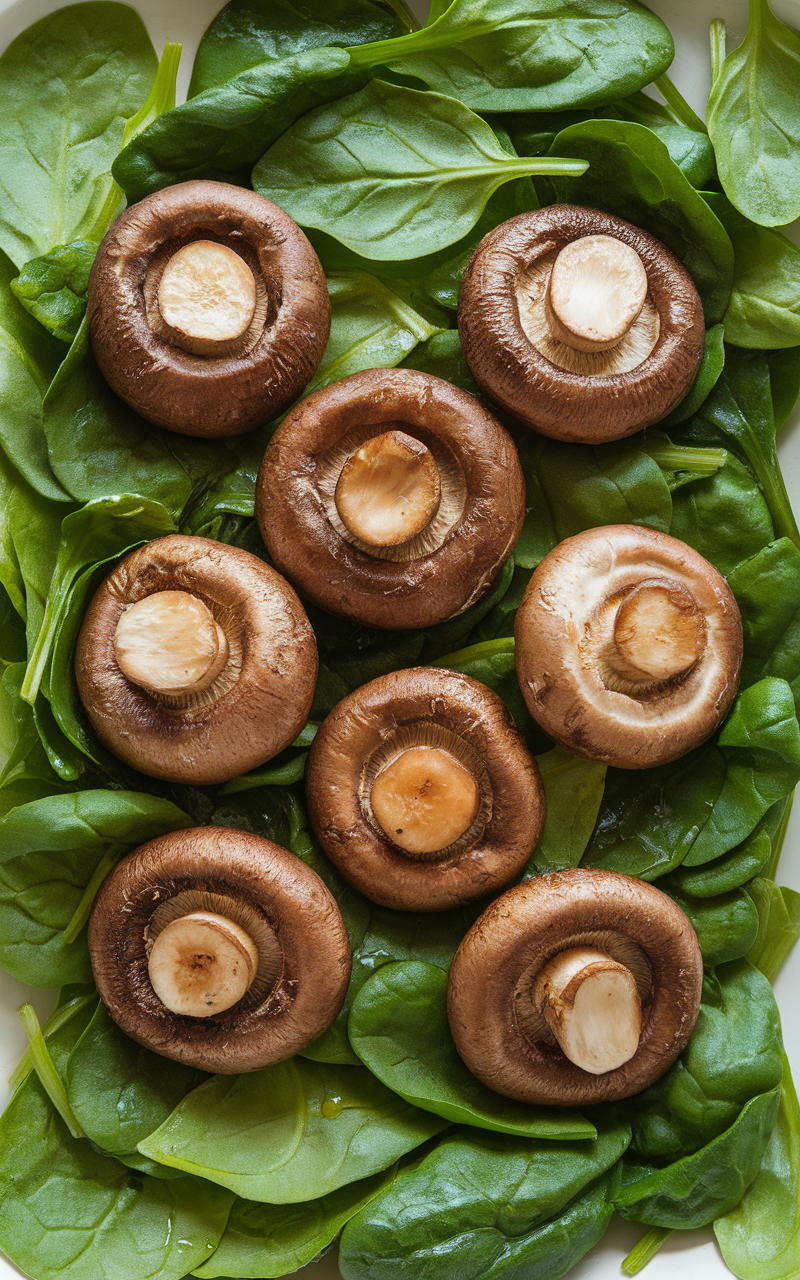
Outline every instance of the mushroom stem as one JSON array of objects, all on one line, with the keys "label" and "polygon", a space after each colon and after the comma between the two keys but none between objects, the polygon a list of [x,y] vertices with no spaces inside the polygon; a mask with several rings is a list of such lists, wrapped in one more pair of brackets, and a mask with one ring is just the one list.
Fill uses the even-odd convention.
[{"label": "mushroom stem", "polygon": [[348,460],[342,470],[336,487],[334,500],[339,516],[348,530],[362,542],[374,547],[391,547],[400,545],[418,534],[428,525],[438,509],[441,493],[439,471],[433,455],[421,441],[401,431],[391,430],[366,442]]},{"label": "mushroom stem", "polygon": [[568,242],[557,256],[548,282],[545,300],[545,313],[553,338],[578,351],[599,352],[610,350],[624,338],[642,311],[648,291],[647,273],[641,259],[634,249],[619,239],[608,235],[590,235]]},{"label": "mushroom stem", "polygon": [[401,752],[379,772],[373,783],[370,800],[374,816],[391,842],[413,856],[430,855],[446,848],[467,831],[477,815],[480,805],[480,786],[472,773],[449,751],[436,747],[415,747]]},{"label": "mushroom stem", "polygon": [[599,1075],[618,1068],[631,1059],[637,1051],[641,1029],[641,1004],[633,975],[625,966],[615,961],[608,954],[590,947],[581,946],[567,949],[554,957],[537,975],[533,990],[533,999],[568,1059],[589,1073]]},{"label": "mushroom stem", "polygon": [[231,349],[247,331],[254,317],[257,298],[255,279],[249,266],[235,251],[220,243],[204,240],[195,240],[178,250],[168,261],[158,286],[158,306],[165,329],[165,337],[174,344],[196,355],[222,356],[230,353]]},{"label": "mushroom stem", "polygon": [[204,602],[188,592],[171,590],[153,593],[134,603],[120,615],[114,636],[115,655],[120,670],[129,681],[155,695],[177,696],[200,692],[210,686],[228,661],[229,646],[224,632]]},{"label": "mushroom stem", "polygon": [[148,972],[154,991],[165,1007],[177,1014],[194,1017],[209,1017],[229,1009],[245,995],[258,970],[258,952],[251,938],[238,924],[219,914],[198,911],[178,918],[166,926],[154,940],[148,961]]},{"label": "mushroom stem", "polygon": [[706,623],[693,596],[684,585],[669,579],[645,579],[627,593],[618,608],[613,626],[613,642],[604,656],[605,664],[624,679],[650,685],[677,677],[692,668],[702,655],[706,637]]}]

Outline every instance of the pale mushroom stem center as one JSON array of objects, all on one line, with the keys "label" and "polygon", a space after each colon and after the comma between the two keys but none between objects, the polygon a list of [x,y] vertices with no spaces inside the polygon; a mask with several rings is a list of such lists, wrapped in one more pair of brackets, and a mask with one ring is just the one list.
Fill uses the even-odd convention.
[{"label": "pale mushroom stem center", "polygon": [[629,591],[619,605],[614,622],[612,651],[605,656],[609,664],[621,677],[645,683],[656,683],[672,679],[688,671],[702,656],[706,638],[706,622],[691,592],[682,584],[671,580],[647,579]]},{"label": "pale mushroom stem center", "polygon": [[582,352],[600,352],[612,349],[623,339],[639,316],[646,300],[648,285],[647,275],[641,259],[634,249],[611,235],[592,235],[571,241],[557,255],[548,284],[545,300],[545,312],[552,335],[556,340]]},{"label": "pale mushroom stem center", "polygon": [[402,431],[391,430],[366,442],[345,462],[336,487],[334,500],[339,516],[350,533],[366,544],[377,547],[394,547],[406,542],[426,528],[438,509],[441,495],[439,471],[434,457],[422,442]]},{"label": "pale mushroom stem center", "polygon": [[392,843],[413,856],[430,855],[448,847],[468,830],[477,815],[480,804],[480,786],[473,774],[449,751],[436,747],[414,747],[400,753],[381,770],[373,782],[370,799],[375,818]]},{"label": "pale mushroom stem center", "polygon": [[148,973],[155,993],[165,1007],[177,1014],[194,1017],[210,1017],[230,1008],[244,996],[255,978],[258,967],[258,952],[250,936],[234,921],[216,913],[197,911],[172,921],[156,936],[148,960]]},{"label": "pale mushroom stem center", "polygon": [[641,1030],[641,1004],[633,973],[606,953],[589,947],[580,946],[566,949],[551,959],[536,977],[533,992],[534,1003],[542,1014],[566,1057],[585,1071],[597,1075],[616,1069],[632,1058],[637,1051]]},{"label": "pale mushroom stem center", "polygon": [[227,639],[224,632],[205,603],[188,592],[170,590],[151,594],[127,608],[120,616],[114,636],[115,657],[123,675],[133,683],[156,695],[176,696],[200,692],[211,685],[227,662],[229,650]]},{"label": "pale mushroom stem center", "polygon": [[169,260],[160,279],[157,294],[159,310],[170,341],[193,354],[217,356],[227,354],[230,346],[246,333],[254,317],[257,297],[255,279],[249,265],[233,250],[214,241],[196,240],[179,249]]}]

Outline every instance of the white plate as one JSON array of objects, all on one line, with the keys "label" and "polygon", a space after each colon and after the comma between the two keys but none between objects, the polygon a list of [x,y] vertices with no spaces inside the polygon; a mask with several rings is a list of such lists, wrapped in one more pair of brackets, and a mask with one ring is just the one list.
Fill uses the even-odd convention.
[{"label": "white plate", "polygon": [[[666,21],[676,42],[676,57],[669,75],[702,117],[710,85],[708,28],[712,18],[721,17],[727,21],[729,50],[744,36],[747,24],[747,0],[652,0],[650,7]],[[141,14],[159,53],[166,39],[183,41],[184,52],[179,83],[179,101],[185,96],[194,54],[205,27],[222,6],[223,0],[137,0],[133,7]],[[709,1228],[674,1234],[646,1269],[647,1280],[673,1280],[678,1271],[683,1280],[731,1280]],[[31,999],[43,1017],[52,1009],[53,994],[33,990],[0,972],[0,1108],[8,1097],[7,1078],[25,1048],[25,1036],[15,1010],[24,1000]],[[615,1218],[607,1235],[569,1274],[571,1280],[618,1280],[620,1262],[647,1228]],[[784,1011],[784,1038],[796,1081],[800,1084],[800,1022],[791,1014],[800,977],[800,945],[775,983],[776,996]],[[61,7],[61,0],[0,0],[0,51],[32,22]],[[791,420],[784,430],[779,451],[789,492],[795,511],[800,511],[800,407],[796,407]],[[780,883],[800,890],[800,801],[791,818],[778,877]],[[310,1280],[338,1280],[339,1270],[331,1256],[296,1273]],[[800,28],[800,0],[774,0],[773,9],[781,19]],[[22,1273],[0,1254],[0,1280],[16,1280]],[[421,18],[427,13],[429,0],[411,0],[411,7]],[[789,229],[793,240],[800,245],[800,222]]]}]

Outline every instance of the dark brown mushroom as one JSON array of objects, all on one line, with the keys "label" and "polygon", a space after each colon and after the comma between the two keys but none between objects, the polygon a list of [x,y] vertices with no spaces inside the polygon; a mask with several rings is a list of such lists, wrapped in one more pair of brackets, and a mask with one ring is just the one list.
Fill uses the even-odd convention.
[{"label": "dark brown mushroom", "polygon": [[264,540],[277,567],[308,597],[329,611],[369,626],[416,630],[462,613],[491,588],[518,538],[525,512],[524,481],[515,448],[507,433],[473,396],[433,376],[406,369],[374,369],[351,376],[309,395],[286,418],[273,437],[262,464],[256,491],[256,513]]},{"label": "dark brown mushroom", "polygon": [[650,884],[614,872],[579,868],[537,877],[511,889],[491,904],[462,941],[449,972],[448,1003],[450,1026],[459,1054],[474,1075],[499,1093],[527,1103],[572,1106],[619,1100],[640,1092],[663,1074],[684,1048],[698,1016],[702,982],[702,959],[691,923],[671,898]]},{"label": "dark brown mushroom", "polygon": [[736,696],[742,656],[742,623],[736,602],[722,575],[696,551],[673,537],[641,526],[619,525],[590,529],[562,542],[543,560],[532,577],[518,611],[515,626],[517,674],[529,711],[551,737],[578,755],[624,768],[646,768],[676,760],[706,739],[722,721]]},{"label": "dark brown mushroom", "polygon": [[541,834],[545,813],[544,793],[536,764],[498,695],[464,674],[439,668],[416,668],[378,678],[343,699],[322,724],[310,752],[306,776],[307,805],[312,826],[322,846],[346,880],[373,901],[392,908],[425,912],[441,911],[485,897],[508,883],[523,869]]},{"label": "dark brown mushroom", "polygon": [[556,205],[512,218],[488,234],[480,243],[464,274],[459,301],[459,332],[467,363],[476,382],[490,398],[522,422],[553,438],[591,443],[619,439],[663,419],[689,390],[701,362],[705,335],[702,305],[691,277],[675,255],[651,235],[625,221],[593,209]]},{"label": "dark brown mushroom", "polygon": [[199,179],[165,188],[125,210],[103,238],[89,280],[88,315],[93,348],[101,371],[113,390],[147,420],[191,437],[226,437],[250,430],[283,410],[310,381],[324,353],[330,330],[330,307],[324,274],[315,253],[302,231],[277,205],[248,189]]},{"label": "dark brown mushroom", "polygon": [[89,946],[96,986],[112,1018],[133,1040],[169,1058],[212,1072],[229,1073],[252,1071],[286,1059],[307,1046],[329,1027],[343,1004],[351,970],[348,937],[336,901],[316,873],[292,853],[255,834],[219,827],[202,827],[167,834],[144,844],[120,862],[102,885],[89,922]]},{"label": "dark brown mushroom", "polygon": [[102,583],[89,606],[76,644],[75,671],[81,701],[99,738],[118,758],[147,774],[175,782],[205,784],[226,781],[269,760],[293,741],[308,718],[316,678],[317,656],[314,635],[300,601],[288,583],[254,554],[204,538],[171,534],[128,554]]}]

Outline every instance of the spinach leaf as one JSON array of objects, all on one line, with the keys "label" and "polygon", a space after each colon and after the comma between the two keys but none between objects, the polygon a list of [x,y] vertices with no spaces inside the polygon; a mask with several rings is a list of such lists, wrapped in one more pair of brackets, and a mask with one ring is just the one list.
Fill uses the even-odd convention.
[{"label": "spinach leaf", "polygon": [[217,87],[261,63],[283,58],[314,48],[326,46],[345,47],[390,39],[412,29],[414,23],[402,0],[248,0],[230,0],[207,27],[197,50],[188,94],[190,98]]},{"label": "spinach leaf", "polygon": [[417,1147],[445,1127],[440,1119],[412,1107],[388,1090],[363,1067],[331,1066],[296,1058],[239,1077],[215,1076],[186,1097],[160,1127],[138,1146],[141,1153],[164,1164],[202,1176],[246,1198],[276,1204],[293,1203],[324,1196],[342,1186],[388,1168],[401,1155]]},{"label": "spinach leaf", "polygon": [[64,1073],[68,1096],[74,1113],[88,1137],[108,1154],[121,1155],[135,1152],[138,1143],[163,1122],[187,1093],[208,1078],[206,1073],[160,1056],[129,1039],[111,1019],[101,1003],[71,1053]]},{"label": "spinach leaf", "polygon": [[789,1280],[800,1271],[800,1108],[792,1079],[788,1060],[784,1058],[784,1072],[778,1118],[755,1178],[738,1204],[714,1222],[714,1229],[724,1260],[732,1271],[743,1280]]},{"label": "spinach leaf", "polygon": [[0,775],[0,818],[18,806],[56,793],[74,790],[74,783],[65,781],[53,770],[39,735],[30,706],[21,699],[19,692],[25,672],[25,662],[10,664],[3,674],[3,690],[9,702],[11,736],[8,744],[6,762]]},{"label": "spinach leaf", "polygon": [[770,375],[770,388],[776,431],[780,431],[785,425],[800,396],[800,346],[770,351],[767,356]]},{"label": "spinach leaf", "polygon": [[610,1124],[592,1141],[561,1143],[460,1130],[448,1134],[415,1167],[400,1171],[393,1184],[345,1226],[338,1263],[345,1280],[397,1280],[408,1275],[410,1264],[419,1280],[498,1280],[501,1275],[555,1277],[567,1270],[602,1236],[608,1221],[606,1181],[595,1180],[616,1163],[629,1141],[629,1130],[624,1123]]},{"label": "spinach leaf", "polygon": [[578,866],[594,829],[604,790],[606,766],[599,762],[579,758],[559,745],[537,758],[546,797],[546,818],[543,833],[523,876],[523,881],[535,875]]},{"label": "spinach leaf", "polygon": [[779,1085],[769,1092],[758,1095],[747,1103],[730,1128],[698,1151],[662,1169],[623,1164],[623,1183],[614,1196],[614,1205],[622,1217],[660,1227],[690,1229],[705,1225],[736,1206],[757,1173],[777,1118],[781,1090]]},{"label": "spinach leaf", "polygon": [[135,113],[147,96],[158,64],[142,20],[130,7],[107,0],[64,7],[33,24],[12,42],[0,59],[0,109],[4,123],[3,167],[0,176],[0,244],[18,267],[56,246],[87,237],[97,212],[111,186],[110,167],[119,147],[127,118]]},{"label": "spinach leaf", "polygon": [[448,330],[433,336],[419,346],[401,362],[401,367],[416,369],[426,372],[450,382],[477,396],[479,392],[466,363],[457,330]]},{"label": "spinach leaf", "polygon": [[160,116],[122,150],[111,168],[114,178],[132,203],[168,185],[200,178],[249,185],[249,172],[264,151],[302,115],[317,106],[352,90],[363,81],[361,77],[345,76],[351,61],[346,50],[333,48],[312,48],[304,52],[258,64]]},{"label": "spinach leaf", "polygon": [[72,1138],[33,1075],[21,1087],[0,1120],[0,1147],[4,1154],[0,1170],[0,1246],[17,1265],[44,1280],[55,1280],[67,1273],[76,1280],[94,1280],[98,1276],[124,1276],[130,1280],[177,1280],[208,1257],[222,1236],[232,1199],[230,1194],[199,1179],[183,1178],[170,1182],[133,1175],[124,1165],[95,1151],[86,1140]]},{"label": "spinach leaf", "polygon": [[518,1104],[502,1097],[475,1078],[461,1060],[451,1036],[447,1013],[447,974],[436,966],[413,961],[382,966],[361,989],[353,1003],[348,1023],[349,1040],[359,1057],[380,1080],[407,1101],[454,1122],[507,1134],[550,1139],[584,1139],[597,1137],[597,1128],[574,1111]]},{"label": "spinach leaf", "polygon": [[55,478],[49,462],[42,422],[42,402],[48,386],[57,369],[61,357],[56,345],[26,313],[9,288],[15,269],[9,260],[0,250],[0,444],[10,460],[29,484],[45,497],[58,501],[69,501],[69,496]]},{"label": "spinach leaf", "polygon": [[191,1274],[203,1280],[211,1280],[216,1277],[259,1277],[265,1280],[286,1275],[317,1259],[337,1237],[347,1221],[371,1202],[395,1177],[393,1168],[347,1185],[316,1200],[287,1205],[266,1205],[237,1198],[234,1202],[225,1231],[217,1249],[211,1257]]},{"label": "spinach leaf", "polygon": [[85,935],[70,943],[63,934],[80,905],[95,870],[110,850],[118,857],[124,851],[165,832],[191,825],[191,819],[173,804],[153,796],[125,791],[90,790],[66,795],[54,795],[17,807],[0,821],[0,965],[14,976],[33,985],[44,987],[90,980],[91,973]]},{"label": "spinach leaf", "polygon": [[685,421],[698,412],[720,377],[724,366],[724,343],[725,327],[718,323],[707,330],[704,342],[704,350],[701,365],[692,387],[684,398],[658,426],[665,431],[674,425]]},{"label": "spinach leaf", "polygon": [[[670,534],[689,543],[724,574],[729,574],[744,560],[755,555],[776,538],[769,510],[759,487],[748,468],[734,456],[729,454],[724,467],[713,477],[700,480],[672,494],[672,520]],[[698,438],[684,430],[680,433],[683,440]],[[720,439],[727,444],[722,434],[712,433],[715,443]]]},{"label": "spinach leaf", "polygon": [[0,559],[0,580],[7,589],[18,612],[25,622],[27,643],[29,648],[34,644],[42,623],[46,599],[55,563],[62,520],[68,508],[38,493],[18,474],[0,449],[0,539],[4,552]]},{"label": "spinach leaf", "polygon": [[716,152],[720,181],[729,200],[752,222],[769,227],[789,223],[800,215],[800,119],[796,110],[796,87],[800,73],[800,36],[775,17],[767,0],[750,0],[750,17],[745,39],[725,60],[710,92],[707,115],[708,130]]},{"label": "spinach leaf", "polygon": [[40,325],[57,339],[71,344],[77,334],[86,309],[89,275],[97,250],[97,243],[87,240],[80,240],[69,244],[56,246],[46,254],[28,261],[10,284],[13,294]]},{"label": "spinach leaf", "polygon": [[796,700],[800,702],[800,550],[786,537],[772,543],[736,567],[729,575],[729,583],[741,611],[744,635],[744,653],[741,681],[745,686],[767,676],[774,676],[785,680],[792,686]]},{"label": "spinach leaf", "polygon": [[759,920],[758,912],[748,892],[740,887],[711,897],[695,898],[663,885],[687,916],[695,931],[705,967],[710,968],[736,960],[748,955],[758,935]]},{"label": "spinach leaf", "polygon": [[526,174],[553,172],[583,172],[583,161],[512,158],[503,150],[488,124],[454,99],[373,80],[362,91],[312,111],[290,129],[262,156],[252,173],[254,189],[276,200],[300,225],[322,230],[358,253],[377,260],[413,258],[445,248],[466,235],[477,222],[490,196],[505,182]]},{"label": "spinach leaf", "polygon": [[589,167],[583,176],[555,176],[546,183],[553,199],[593,207],[624,218],[654,234],[681,259],[695,282],[703,303],[706,325],[712,325],[722,321],[730,297],[734,261],[733,248],[725,229],[671,158],[665,144],[645,126],[623,121],[591,120],[571,126],[558,134],[551,147],[551,155],[585,159]]},{"label": "spinach leaf", "polygon": [[[781,820],[781,812],[785,807],[785,802],[779,802],[769,810],[746,839],[732,851],[697,868],[680,867],[659,880],[659,887],[670,893],[674,891],[678,895],[704,899],[727,893],[746,884],[763,870],[772,856],[772,833]],[[748,886],[748,895],[752,898],[752,886]]]},{"label": "spinach leaf", "polygon": [[672,38],[663,23],[654,14],[626,0],[573,0],[561,9],[556,23],[546,0],[453,0],[449,7],[423,29],[396,39],[351,50],[354,64],[365,69],[387,64],[397,73],[420,79],[431,89],[457,98],[476,111],[547,110],[608,103],[649,83],[669,66],[675,53]]},{"label": "spinach leaf", "polygon": [[758,968],[770,982],[774,981],[800,935],[800,894],[790,888],[780,887],[770,879],[758,878],[748,887],[748,891],[757,909],[758,915],[758,928],[757,935],[747,955],[748,960]]},{"label": "spinach leaf", "polygon": [[707,201],[729,234],[734,248],[734,276],[732,293],[724,319],[725,339],[733,345],[748,348],[784,348],[800,345],[800,249],[779,231],[757,226],[742,214],[720,193],[703,193]]}]

